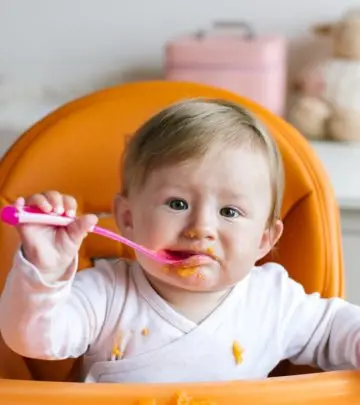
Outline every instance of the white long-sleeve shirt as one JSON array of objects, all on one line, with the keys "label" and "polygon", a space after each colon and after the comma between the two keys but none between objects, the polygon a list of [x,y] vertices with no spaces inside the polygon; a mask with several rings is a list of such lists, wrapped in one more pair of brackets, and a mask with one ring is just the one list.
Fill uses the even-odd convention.
[{"label": "white long-sleeve shirt", "polygon": [[[286,358],[298,364],[313,364],[325,370],[360,368],[360,309],[340,299],[322,300],[318,294],[307,295],[299,284],[290,279],[287,273],[280,265],[273,263],[254,268],[246,278],[236,285],[216,309],[200,324],[194,323],[172,309],[151,287],[143,271],[136,262],[118,261],[112,264],[106,261],[99,261],[95,267],[76,273],[76,266],[60,281],[47,284],[37,269],[24,259],[19,251],[7,280],[0,302],[0,327],[4,340],[11,349],[26,357],[45,359],[61,359],[85,355],[83,375],[85,382],[191,382],[265,378],[279,361]],[[236,362],[232,350],[235,341],[241,348],[240,362]],[[117,350],[118,358],[113,353],[114,345]]]}]

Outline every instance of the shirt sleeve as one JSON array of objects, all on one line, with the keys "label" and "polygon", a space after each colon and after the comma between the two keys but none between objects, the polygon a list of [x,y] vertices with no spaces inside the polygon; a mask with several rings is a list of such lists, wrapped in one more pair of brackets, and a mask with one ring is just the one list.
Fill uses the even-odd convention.
[{"label": "shirt sleeve", "polygon": [[280,278],[280,304],[279,317],[280,343],[283,350],[284,357],[296,364],[312,365],[324,370],[360,369],[360,308],[339,298],[325,299],[321,298],[319,294],[306,294],[302,286],[288,277],[287,273],[283,271]]},{"label": "shirt sleeve", "polygon": [[50,360],[82,356],[99,334],[106,318],[107,308],[114,292],[115,278],[116,274],[110,264],[105,262],[101,266],[76,272],[78,263],[74,263],[61,280],[48,284],[37,269],[25,259],[20,250],[15,258],[13,267],[8,276],[0,301],[0,328],[4,341],[12,350],[25,357]]}]

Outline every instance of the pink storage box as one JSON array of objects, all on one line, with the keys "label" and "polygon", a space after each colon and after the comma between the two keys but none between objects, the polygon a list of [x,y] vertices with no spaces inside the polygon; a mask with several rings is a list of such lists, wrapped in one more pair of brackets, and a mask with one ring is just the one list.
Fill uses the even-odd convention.
[{"label": "pink storage box", "polygon": [[[165,51],[165,80],[196,82],[220,87],[239,94],[255,101],[280,116],[284,115],[286,96],[286,77],[287,63],[286,40],[280,36],[268,36],[260,37],[254,36],[249,27],[242,23],[214,23],[214,30],[207,33],[200,32],[192,36],[181,38],[167,44]],[[219,28],[235,28],[234,32],[221,35]]]}]

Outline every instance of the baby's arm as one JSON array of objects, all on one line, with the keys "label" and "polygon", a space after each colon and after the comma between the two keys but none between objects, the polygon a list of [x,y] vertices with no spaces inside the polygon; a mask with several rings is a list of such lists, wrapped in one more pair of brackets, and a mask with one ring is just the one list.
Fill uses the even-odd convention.
[{"label": "baby's arm", "polygon": [[301,285],[288,278],[284,272],[282,283],[282,295],[281,316],[279,324],[282,348],[284,348],[284,358],[290,359],[293,363],[314,365],[324,370],[360,368],[360,308],[350,304],[338,298],[328,299],[321,299],[318,294],[307,295]]},{"label": "baby's arm", "polygon": [[14,351],[26,357],[41,359],[63,359],[69,357],[77,357],[83,354],[98,335],[106,317],[107,303],[111,300],[114,289],[114,272],[110,265],[104,265],[100,268],[94,268],[76,273],[77,262],[72,265],[61,279],[49,282],[42,275],[35,267],[24,258],[20,251],[15,258],[15,263],[8,277],[0,302],[0,329],[6,344]]}]

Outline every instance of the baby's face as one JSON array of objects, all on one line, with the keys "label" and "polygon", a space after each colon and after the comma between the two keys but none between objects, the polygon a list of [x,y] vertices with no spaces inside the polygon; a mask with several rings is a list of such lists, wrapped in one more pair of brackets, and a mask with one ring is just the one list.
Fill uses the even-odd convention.
[{"label": "baby's face", "polygon": [[214,148],[202,161],[191,160],[179,165],[163,167],[152,172],[142,188],[131,193],[127,202],[119,203],[118,211],[125,221],[120,220],[122,233],[129,238],[155,251],[164,251],[173,256],[190,256],[194,253],[202,253],[199,261],[194,256],[185,267],[175,266],[164,266],[139,254],[137,259],[147,273],[166,283],[189,290],[210,291],[225,289],[239,281],[249,272],[257,260],[268,253],[271,248],[271,240],[267,227],[272,198],[268,163],[262,152],[246,148],[223,148]]}]

